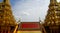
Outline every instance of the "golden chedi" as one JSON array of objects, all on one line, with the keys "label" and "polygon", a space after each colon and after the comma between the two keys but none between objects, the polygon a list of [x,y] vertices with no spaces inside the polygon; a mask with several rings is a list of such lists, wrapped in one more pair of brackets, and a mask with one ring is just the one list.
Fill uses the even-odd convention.
[{"label": "golden chedi", "polygon": [[14,30],[16,25],[16,22],[13,15],[12,16],[12,12],[10,4],[10,0],[3,0],[3,2],[0,2],[0,33],[13,33]]},{"label": "golden chedi", "polygon": [[60,27],[60,3],[57,2],[57,0],[50,0],[49,8],[47,12],[47,14],[45,20],[45,24],[44,25],[47,32],[48,33],[59,33],[60,29],[59,25]]}]

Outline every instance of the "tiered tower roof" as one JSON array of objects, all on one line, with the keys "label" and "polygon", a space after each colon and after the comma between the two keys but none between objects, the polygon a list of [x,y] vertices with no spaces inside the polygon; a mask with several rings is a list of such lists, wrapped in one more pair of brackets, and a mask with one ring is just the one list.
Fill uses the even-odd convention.
[{"label": "tiered tower roof", "polygon": [[48,9],[45,21],[45,25],[56,25],[54,24],[59,25],[60,21],[59,18],[60,20],[60,3],[57,2],[57,0],[50,0],[49,9]]},{"label": "tiered tower roof", "polygon": [[0,25],[15,25],[16,23],[16,22],[12,13],[12,12],[10,4],[10,0],[2,0],[4,1],[0,3]]}]

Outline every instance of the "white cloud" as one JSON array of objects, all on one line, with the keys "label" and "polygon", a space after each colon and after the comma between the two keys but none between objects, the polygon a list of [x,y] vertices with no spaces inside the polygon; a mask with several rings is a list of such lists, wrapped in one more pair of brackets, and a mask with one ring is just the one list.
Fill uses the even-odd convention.
[{"label": "white cloud", "polygon": [[59,2],[60,2],[60,0],[56,0]]},{"label": "white cloud", "polygon": [[48,8],[49,1],[47,0],[24,0],[22,1],[17,1],[13,7],[13,10],[15,17],[17,20],[21,17],[22,19],[22,21],[38,21],[38,20],[40,16],[41,20],[44,20],[46,13],[46,12]]},{"label": "white cloud", "polygon": [[23,15],[25,15],[29,16],[30,14],[27,12],[22,12]]}]

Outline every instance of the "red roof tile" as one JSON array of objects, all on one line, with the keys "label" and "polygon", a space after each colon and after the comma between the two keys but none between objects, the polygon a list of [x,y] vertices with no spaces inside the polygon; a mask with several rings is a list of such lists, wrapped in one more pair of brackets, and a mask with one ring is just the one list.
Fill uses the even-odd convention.
[{"label": "red roof tile", "polygon": [[41,27],[39,22],[22,22],[19,24],[21,30],[22,29],[40,29],[40,27]]}]

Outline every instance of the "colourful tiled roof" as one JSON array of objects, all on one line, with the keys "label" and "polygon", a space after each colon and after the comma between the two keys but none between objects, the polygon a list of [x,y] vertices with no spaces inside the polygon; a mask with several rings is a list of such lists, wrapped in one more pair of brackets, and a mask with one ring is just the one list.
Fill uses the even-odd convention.
[{"label": "colourful tiled roof", "polygon": [[20,30],[40,30],[41,28],[41,26],[39,22],[22,22],[19,24]]}]

